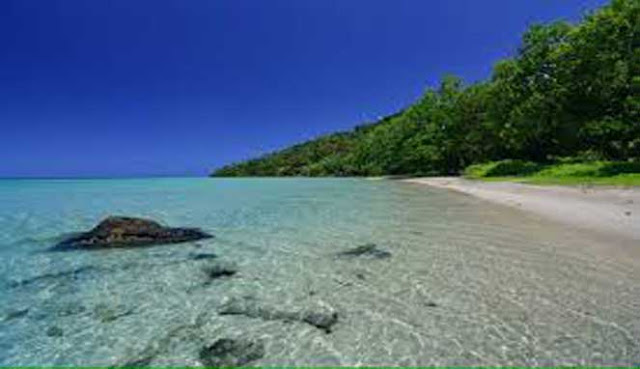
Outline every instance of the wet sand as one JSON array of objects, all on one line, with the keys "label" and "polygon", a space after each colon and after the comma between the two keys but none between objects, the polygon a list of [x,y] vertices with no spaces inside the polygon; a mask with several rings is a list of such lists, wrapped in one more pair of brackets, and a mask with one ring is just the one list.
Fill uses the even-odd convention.
[{"label": "wet sand", "polygon": [[407,179],[402,181],[457,191],[496,203],[518,208],[569,226],[634,240],[640,240],[640,188],[587,187],[583,186],[539,186],[506,182],[487,182],[467,180],[459,177],[432,177]]}]

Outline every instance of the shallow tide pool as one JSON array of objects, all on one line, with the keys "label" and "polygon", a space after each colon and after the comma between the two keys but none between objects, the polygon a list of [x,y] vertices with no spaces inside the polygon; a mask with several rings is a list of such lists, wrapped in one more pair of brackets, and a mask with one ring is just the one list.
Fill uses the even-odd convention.
[{"label": "shallow tide pool", "polygon": [[[247,365],[628,365],[640,363],[640,249],[623,241],[557,225],[535,216],[456,193],[408,183],[354,179],[112,179],[106,180],[0,180],[0,365],[203,365],[202,350],[223,338],[257,343],[264,349]],[[194,226],[214,234],[215,238],[190,243],[118,250],[51,252],[50,248],[71,233],[88,230],[109,214],[147,217],[172,226]],[[328,331],[299,318],[308,313],[337,313],[338,320]],[[391,256],[340,256],[341,252],[371,243]],[[206,272],[217,265],[238,271],[235,275],[212,279]],[[228,313],[232,304],[244,305],[247,309]]]}]

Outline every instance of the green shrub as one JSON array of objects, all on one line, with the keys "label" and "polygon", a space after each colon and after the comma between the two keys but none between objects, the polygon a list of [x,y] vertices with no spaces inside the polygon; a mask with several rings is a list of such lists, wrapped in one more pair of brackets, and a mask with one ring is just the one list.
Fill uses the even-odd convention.
[{"label": "green shrub", "polygon": [[491,177],[514,176],[524,176],[536,173],[544,167],[540,164],[519,160],[503,160],[501,161],[492,162],[481,164],[471,165],[465,169],[464,174],[466,177],[475,178]]},{"label": "green shrub", "polygon": [[538,173],[539,176],[560,177],[609,177],[624,174],[640,173],[640,162],[616,162],[594,161],[595,162],[573,163],[566,163],[550,166],[546,168]]},{"label": "green shrub", "polygon": [[600,174],[604,176],[610,176],[623,174],[627,174],[640,173],[640,162],[607,162],[602,166],[600,170]]},{"label": "green shrub", "polygon": [[478,179],[484,178],[488,180],[492,177],[504,180],[538,184],[552,184],[567,185],[590,184],[628,186],[640,186],[640,161],[598,161],[576,162],[576,158],[557,158],[555,163],[549,164],[538,164],[514,160],[510,160],[473,165],[467,168],[464,173],[467,178]]},{"label": "green shrub", "polygon": [[598,177],[603,163],[601,162],[590,162],[586,163],[573,163],[557,164],[546,168],[538,173],[539,176],[544,177]]}]

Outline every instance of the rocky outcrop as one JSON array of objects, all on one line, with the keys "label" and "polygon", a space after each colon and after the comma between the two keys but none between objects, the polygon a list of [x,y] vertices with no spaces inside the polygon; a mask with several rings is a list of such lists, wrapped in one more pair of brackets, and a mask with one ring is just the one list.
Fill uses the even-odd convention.
[{"label": "rocky outcrop", "polygon": [[194,241],[214,237],[197,228],[181,228],[165,227],[154,221],[145,219],[128,217],[114,217],[106,218],[90,231],[66,239],[55,246],[53,250],[66,250],[81,249],[90,250],[94,249],[115,248],[147,246],[162,244],[170,244]]}]

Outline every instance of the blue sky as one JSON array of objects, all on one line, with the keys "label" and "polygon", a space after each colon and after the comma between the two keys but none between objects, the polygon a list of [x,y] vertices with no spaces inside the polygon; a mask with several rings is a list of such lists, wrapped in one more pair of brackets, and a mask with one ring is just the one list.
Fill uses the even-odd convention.
[{"label": "blue sky", "polygon": [[577,21],[583,13],[605,4],[604,0],[339,0],[0,0],[0,177],[138,176],[143,175],[204,175],[217,166],[257,155],[326,133],[346,129],[405,107],[447,73],[457,74],[470,82],[488,77],[493,62],[513,54],[523,31],[532,23],[562,19]]}]

